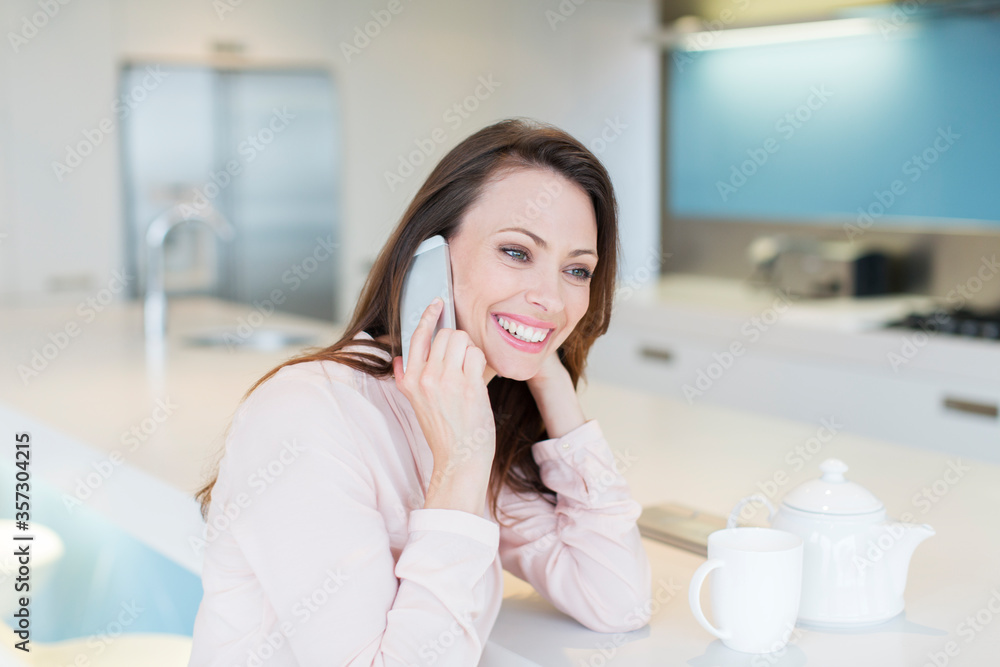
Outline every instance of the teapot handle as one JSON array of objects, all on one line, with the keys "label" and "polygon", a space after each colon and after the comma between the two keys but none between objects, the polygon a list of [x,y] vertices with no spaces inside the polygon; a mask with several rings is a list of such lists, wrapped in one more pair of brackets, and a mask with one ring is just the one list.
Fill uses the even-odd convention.
[{"label": "teapot handle", "polygon": [[758,493],[756,493],[743,498],[739,501],[730,514],[727,523],[727,528],[734,528],[738,526],[738,519],[745,505],[751,502],[756,502],[762,504],[768,508],[768,523],[772,520],[775,513],[775,509],[773,505],[767,497]]}]

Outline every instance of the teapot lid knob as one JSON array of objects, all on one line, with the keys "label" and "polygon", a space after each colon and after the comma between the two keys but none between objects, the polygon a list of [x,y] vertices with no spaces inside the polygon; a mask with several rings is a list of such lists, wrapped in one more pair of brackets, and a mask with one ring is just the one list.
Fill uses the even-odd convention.
[{"label": "teapot lid knob", "polygon": [[822,474],[819,478],[809,480],[792,490],[785,496],[782,505],[801,511],[827,515],[856,516],[884,512],[884,506],[880,500],[859,484],[845,478],[844,474],[849,468],[842,460],[831,458],[823,461],[819,466]]},{"label": "teapot lid knob", "polygon": [[820,468],[823,474],[821,480],[828,482],[845,482],[844,473],[848,470],[848,466],[842,461],[834,458],[830,458],[821,463]]}]

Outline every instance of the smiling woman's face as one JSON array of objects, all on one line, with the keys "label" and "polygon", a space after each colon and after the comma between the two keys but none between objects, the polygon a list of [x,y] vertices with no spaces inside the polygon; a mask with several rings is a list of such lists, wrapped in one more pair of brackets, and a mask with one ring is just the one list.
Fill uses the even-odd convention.
[{"label": "smiling woman's face", "polygon": [[495,375],[524,381],[538,373],[544,359],[556,352],[589,309],[590,277],[597,265],[597,225],[591,200],[580,186],[550,170],[521,167],[486,185],[478,201],[466,211],[457,231],[449,241],[454,285],[457,324],[486,355],[488,379]]}]

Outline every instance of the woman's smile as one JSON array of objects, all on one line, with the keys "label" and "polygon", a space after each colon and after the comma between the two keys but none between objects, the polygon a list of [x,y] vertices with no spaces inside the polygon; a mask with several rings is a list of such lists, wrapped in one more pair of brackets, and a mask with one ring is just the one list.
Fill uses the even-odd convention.
[{"label": "woman's smile", "polygon": [[491,316],[496,324],[502,338],[517,349],[529,352],[536,353],[543,350],[550,335],[555,326],[533,326],[526,324],[524,320],[529,318],[518,319],[508,314],[502,315],[495,313]]}]

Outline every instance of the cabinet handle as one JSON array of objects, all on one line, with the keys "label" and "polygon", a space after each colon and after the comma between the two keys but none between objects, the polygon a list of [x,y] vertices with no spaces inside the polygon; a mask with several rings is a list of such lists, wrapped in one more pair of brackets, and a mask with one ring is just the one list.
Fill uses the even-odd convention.
[{"label": "cabinet handle", "polygon": [[645,346],[640,347],[640,354],[643,358],[650,359],[660,362],[664,362],[669,363],[673,361],[673,354],[667,349]]},{"label": "cabinet handle", "polygon": [[997,404],[992,404],[982,403],[947,397],[945,397],[943,404],[946,409],[951,410],[979,415],[996,418],[1000,412]]}]

